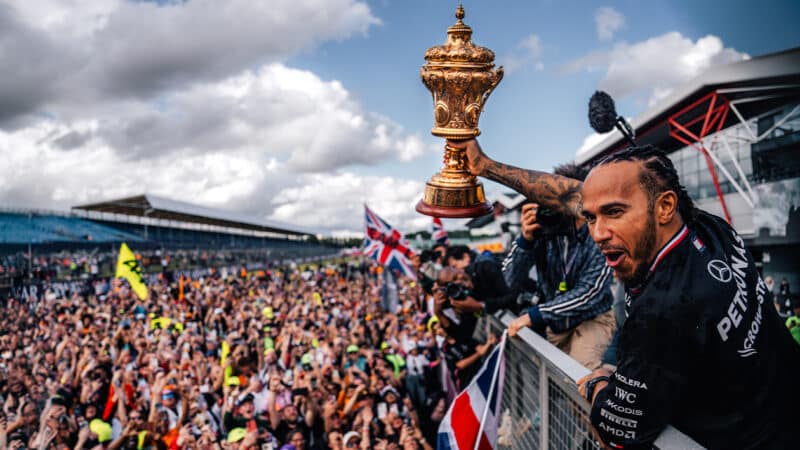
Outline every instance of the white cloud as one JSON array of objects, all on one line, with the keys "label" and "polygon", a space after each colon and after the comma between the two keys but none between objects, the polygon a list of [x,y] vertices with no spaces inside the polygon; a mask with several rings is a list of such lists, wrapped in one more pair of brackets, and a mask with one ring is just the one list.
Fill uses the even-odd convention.
[{"label": "white cloud", "polygon": [[[345,209],[360,208],[363,193],[357,190],[336,191],[338,180],[351,179],[361,183],[365,193],[376,185],[385,193],[369,198],[403,223],[413,216],[412,191],[421,196],[421,184],[403,180],[366,182],[344,170],[354,165],[372,165],[382,161],[408,161],[436,148],[432,138],[410,133],[390,118],[366,110],[342,83],[286,66],[283,59],[326,40],[345,39],[379,23],[362,0],[280,0],[267,3],[246,0],[151,3],[116,0],[29,0],[0,5],[0,60],[7,69],[0,81],[0,176],[0,204],[63,209],[81,203],[148,192],[176,199],[269,217],[284,217],[320,230],[360,229],[361,212],[349,219],[323,215],[332,196]],[[327,196],[313,196],[298,208],[296,221],[286,198],[296,198],[307,183],[328,186]]]},{"label": "white cloud", "polygon": [[[590,150],[591,148],[600,143],[612,133],[614,132],[613,130],[606,133],[601,133],[593,132],[585,136],[579,149],[577,150],[576,155],[580,155]],[[632,119],[629,117],[625,118],[629,123]]]},{"label": "white cloud", "polygon": [[565,65],[564,69],[568,72],[583,70],[590,71],[606,71],[597,88],[607,92],[616,98],[643,93],[648,97],[649,105],[670,94],[672,89],[692,79],[713,66],[748,59],[748,55],[731,48],[726,48],[718,36],[708,35],[694,41],[674,31],[633,44],[623,43],[616,44],[612,50],[595,52],[588,54]]},{"label": "white cloud", "polygon": [[[199,84],[173,93],[158,104],[128,102],[120,105],[115,114],[105,117],[96,112],[69,122],[51,118],[14,131],[0,132],[0,152],[11,156],[6,164],[0,166],[0,201],[7,204],[65,207],[97,199],[136,194],[147,191],[167,196],[268,215],[276,204],[263,198],[282,198],[277,192],[287,187],[303,186],[306,172],[330,172],[335,180],[337,170],[355,164],[370,164],[389,159],[409,161],[435,146],[425,144],[419,135],[410,135],[388,118],[365,112],[339,82],[322,80],[314,74],[275,63],[214,83]],[[346,190],[335,194],[338,203],[361,204],[355,192]],[[403,187],[375,182],[384,191],[403,192]],[[325,215],[316,215],[317,225],[327,226],[319,223]],[[308,212],[320,211],[319,204]],[[390,203],[397,197],[386,196]]]},{"label": "white cloud", "polygon": [[526,50],[530,56],[534,58],[538,58],[542,55],[543,51],[543,45],[541,39],[538,35],[533,34],[528,36],[520,42],[519,47]]},{"label": "white cloud", "polygon": [[594,20],[595,18],[596,29],[598,37],[601,41],[610,41],[613,37],[614,33],[622,27],[625,23],[625,18],[621,13],[610,7],[601,7],[596,10]]},{"label": "white cloud", "polygon": [[520,41],[517,45],[515,49],[498,60],[504,67],[507,73],[511,73],[519,69],[528,64],[534,64],[536,71],[541,71],[544,67],[541,58],[544,52],[544,46],[539,36],[535,34],[531,34]]},{"label": "white cloud", "polygon": [[579,155],[587,151],[604,140],[608,136],[608,132],[602,134],[594,132],[586,136],[585,136],[581,145],[577,152]]},{"label": "white cloud", "polygon": [[[430,218],[416,213],[414,207],[422,195],[424,183],[420,181],[377,176],[361,176],[350,173],[331,174],[311,174],[303,176],[298,186],[286,188],[277,193],[272,203],[276,206],[271,218],[309,226],[319,225],[320,217],[324,218],[326,228],[334,230],[359,230],[363,228],[363,206],[365,202],[373,211],[402,232],[408,232],[422,227],[430,222]],[[352,199],[352,201],[341,201],[344,199]]]},{"label": "white cloud", "polygon": [[20,117],[44,110],[51,114],[62,114],[81,105],[123,99],[150,99],[195,82],[211,82],[263,64],[278,61],[325,40],[338,40],[366,33],[369,27],[380,23],[364,2],[356,0],[277,0],[269,2],[197,0],[159,4],[151,2],[115,0],[21,0],[0,6],[0,53],[5,71],[0,83],[0,122],[19,124]]}]

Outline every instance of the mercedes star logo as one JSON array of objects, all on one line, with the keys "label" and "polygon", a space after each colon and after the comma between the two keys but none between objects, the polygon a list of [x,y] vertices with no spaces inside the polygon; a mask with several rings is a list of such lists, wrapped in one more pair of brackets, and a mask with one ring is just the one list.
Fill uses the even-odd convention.
[{"label": "mercedes star logo", "polygon": [[709,274],[714,278],[720,282],[725,283],[729,282],[732,277],[732,273],[730,268],[727,263],[719,259],[714,259],[708,262],[707,269]]}]

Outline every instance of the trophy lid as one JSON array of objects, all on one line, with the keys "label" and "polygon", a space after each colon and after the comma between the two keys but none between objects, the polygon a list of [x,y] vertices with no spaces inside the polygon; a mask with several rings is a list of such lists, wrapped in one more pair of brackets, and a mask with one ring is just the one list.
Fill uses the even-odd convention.
[{"label": "trophy lid", "polygon": [[472,30],[469,26],[463,23],[465,12],[463,6],[459,5],[455,14],[457,22],[448,28],[448,38],[446,43],[442,45],[429,48],[425,54],[425,60],[432,64],[463,63],[484,65],[488,67],[494,66],[492,65],[495,55],[493,51],[487,48],[475,45],[471,40]]}]

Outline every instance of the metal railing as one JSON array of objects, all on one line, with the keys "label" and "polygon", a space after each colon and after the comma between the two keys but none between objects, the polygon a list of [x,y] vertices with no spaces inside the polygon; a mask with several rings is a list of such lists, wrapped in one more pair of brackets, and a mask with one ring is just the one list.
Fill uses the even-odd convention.
[{"label": "metal railing", "polygon": [[[498,449],[526,449],[585,450],[601,448],[590,432],[588,415],[590,406],[578,393],[575,381],[591,372],[576,361],[528,328],[523,328],[517,337],[507,340],[505,352],[506,370],[498,435]],[[655,442],[655,448],[666,450],[687,450],[704,448],[672,427],[667,427]],[[484,336],[488,329],[499,336],[516,316],[508,312],[499,312],[494,316],[489,316],[476,332]]]}]

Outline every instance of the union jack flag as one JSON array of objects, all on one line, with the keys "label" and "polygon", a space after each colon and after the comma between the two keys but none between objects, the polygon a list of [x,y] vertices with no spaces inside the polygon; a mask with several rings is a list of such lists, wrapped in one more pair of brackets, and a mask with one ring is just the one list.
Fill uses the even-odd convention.
[{"label": "union jack flag", "polygon": [[416,275],[409,258],[415,253],[408,241],[403,238],[402,234],[378,216],[365,205],[365,238],[363,250],[363,254],[372,258],[386,268],[400,271],[407,276],[416,279]]},{"label": "union jack flag", "polygon": [[432,239],[437,244],[451,245],[446,231],[440,218],[436,217],[433,217],[433,228]]}]

